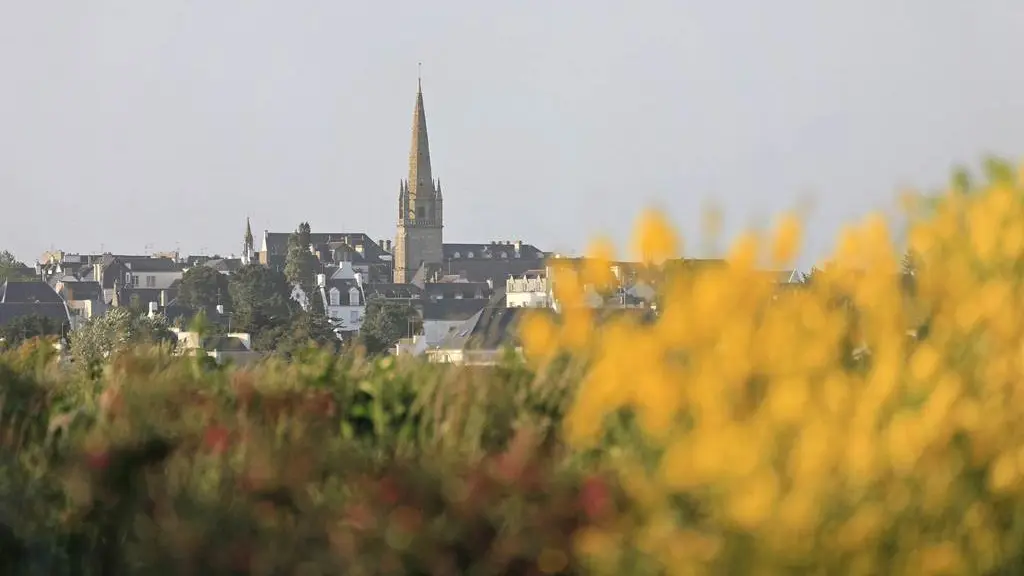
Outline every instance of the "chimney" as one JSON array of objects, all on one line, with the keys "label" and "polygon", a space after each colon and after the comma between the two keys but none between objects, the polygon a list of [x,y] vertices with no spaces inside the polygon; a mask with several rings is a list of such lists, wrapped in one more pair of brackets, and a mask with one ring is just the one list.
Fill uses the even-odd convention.
[{"label": "chimney", "polygon": [[160,293],[160,298],[159,303],[161,307],[165,307],[167,304],[167,291],[165,290],[161,290]]},{"label": "chimney", "polygon": [[389,240],[386,240],[387,249],[386,247],[387,252],[391,253],[392,251],[392,240],[388,239]]},{"label": "chimney", "polygon": [[317,275],[317,286],[320,287],[324,287],[326,282],[326,275],[322,273],[321,273]]},{"label": "chimney", "polygon": [[514,246],[516,255],[520,254],[522,247],[522,241],[520,240],[516,240]]}]

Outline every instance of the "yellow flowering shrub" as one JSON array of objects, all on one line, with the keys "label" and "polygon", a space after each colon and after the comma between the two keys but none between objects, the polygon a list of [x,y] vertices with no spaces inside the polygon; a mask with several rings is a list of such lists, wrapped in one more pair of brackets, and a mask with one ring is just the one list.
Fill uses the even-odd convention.
[{"label": "yellow flowering shrub", "polygon": [[[560,350],[587,357],[588,371],[563,425],[571,446],[607,455],[637,509],[615,532],[581,534],[577,546],[610,574],[658,564],[671,574],[808,572],[826,574],[982,574],[1007,564],[1024,548],[1024,184],[1003,178],[978,190],[949,192],[909,215],[909,269],[886,221],[875,215],[843,230],[830,263],[796,286],[781,286],[761,271],[792,265],[801,241],[801,222],[793,215],[783,217],[769,236],[743,235],[731,247],[724,266],[677,267],[682,241],[661,214],[644,213],[634,240],[635,253],[652,270],[661,270],[657,318],[647,323],[626,316],[594,325],[593,313],[582,304],[583,286],[608,278],[600,268],[614,257],[607,243],[598,243],[584,275],[556,277],[557,297],[564,307],[561,321],[539,313],[522,324],[527,357],[543,363]],[[637,434],[616,433],[628,424]]]}]

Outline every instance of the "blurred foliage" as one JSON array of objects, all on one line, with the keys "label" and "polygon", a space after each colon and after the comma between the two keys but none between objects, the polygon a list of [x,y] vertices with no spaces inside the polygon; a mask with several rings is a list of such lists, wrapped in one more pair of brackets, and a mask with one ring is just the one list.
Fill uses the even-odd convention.
[{"label": "blurred foliage", "polygon": [[896,246],[885,220],[874,217],[842,231],[836,254],[801,283],[780,287],[765,270],[790,266],[801,244],[801,221],[784,215],[770,235],[744,235],[734,243],[723,266],[676,265],[684,243],[660,213],[644,214],[633,247],[645,277],[660,290],[656,317],[596,313],[585,305],[588,291],[609,281],[610,246],[598,244],[578,269],[557,272],[556,290],[562,313],[528,315],[521,324],[525,361],[512,354],[501,366],[453,366],[300,345],[246,369],[213,366],[202,357],[174,356],[169,348],[116,342],[90,375],[66,368],[47,341],[37,339],[0,356],[0,569],[5,574],[1016,574],[1024,570],[1024,354],[1024,186],[1008,165],[989,161],[981,178],[957,177],[948,193],[911,204],[909,246]]}]

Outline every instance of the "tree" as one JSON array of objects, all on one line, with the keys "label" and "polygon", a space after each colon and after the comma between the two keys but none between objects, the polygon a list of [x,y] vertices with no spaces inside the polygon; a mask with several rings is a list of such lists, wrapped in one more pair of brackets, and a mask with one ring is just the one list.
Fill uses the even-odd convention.
[{"label": "tree", "polygon": [[311,236],[310,226],[308,222],[304,222],[299,225],[298,229],[289,236],[288,243],[288,251],[286,256],[285,275],[290,285],[300,285],[308,296],[311,292],[313,276],[317,261],[316,256],[310,252]]},{"label": "tree", "polygon": [[291,357],[294,353],[311,345],[333,351],[338,351],[340,342],[328,319],[322,315],[300,312],[294,316],[291,322],[265,331],[255,340],[255,346],[258,350],[278,353],[286,357]]},{"label": "tree", "polygon": [[231,305],[231,300],[228,277],[212,268],[204,265],[199,265],[191,268],[183,274],[180,284],[178,298],[179,303],[193,309],[204,309],[221,304],[230,309]]},{"label": "tree", "polygon": [[237,330],[249,332],[255,334],[263,330],[286,324],[291,316],[290,301],[290,289],[283,273],[255,264],[250,264],[241,267],[229,277],[229,292],[233,308],[232,327]]},{"label": "tree", "polygon": [[125,307],[109,309],[105,314],[91,318],[82,326],[71,333],[71,344],[72,356],[76,364],[94,378],[98,373],[98,369],[107,358],[116,353],[133,346],[148,344],[173,344],[176,340],[174,333],[170,331],[165,317],[159,315],[152,317],[134,314]]},{"label": "tree", "polygon": [[359,340],[369,354],[380,354],[392,348],[400,339],[411,335],[411,324],[418,319],[417,313],[411,306],[391,301],[376,299],[369,302],[366,309],[366,313],[359,332]]},{"label": "tree", "polygon": [[38,337],[63,336],[64,323],[60,322],[48,317],[36,315],[28,315],[15,318],[6,325],[0,328],[0,339],[8,349],[16,348],[26,341]]},{"label": "tree", "polygon": [[28,267],[22,262],[17,259],[14,254],[6,250],[0,251],[0,282],[7,280],[16,280],[29,279],[32,277],[24,273]]}]

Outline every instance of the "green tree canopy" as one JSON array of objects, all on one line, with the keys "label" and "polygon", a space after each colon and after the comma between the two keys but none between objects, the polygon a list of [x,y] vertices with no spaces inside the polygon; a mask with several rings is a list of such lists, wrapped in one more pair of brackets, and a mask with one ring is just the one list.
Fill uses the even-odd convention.
[{"label": "green tree canopy", "polygon": [[290,357],[298,351],[311,346],[326,348],[336,352],[339,348],[340,342],[327,318],[321,314],[313,314],[305,312],[300,312],[294,316],[290,322],[264,331],[254,342],[256,349],[263,351],[273,352]]},{"label": "green tree canopy", "polygon": [[231,298],[228,277],[212,268],[204,265],[199,265],[191,268],[184,273],[182,277],[177,298],[180,303],[193,309],[203,309],[221,304],[230,309],[231,305]]},{"label": "green tree canopy", "polygon": [[291,317],[290,289],[284,274],[257,264],[250,264],[240,268],[229,277],[229,292],[233,308],[232,327],[236,330],[249,332],[255,335],[263,330],[286,324]]},{"label": "green tree canopy", "polygon": [[24,271],[28,268],[27,265],[17,259],[14,254],[6,250],[0,251],[0,282],[7,280],[23,280],[30,279],[32,276],[26,275]]},{"label": "green tree canopy", "polygon": [[387,300],[375,299],[368,302],[365,315],[359,333],[359,341],[370,354],[379,354],[385,352],[395,345],[400,338],[412,336],[413,326],[419,319],[417,312],[411,306]]},{"label": "green tree canopy", "polygon": [[304,222],[299,225],[298,229],[289,236],[285,267],[285,275],[290,285],[300,284],[308,297],[310,295],[313,282],[313,276],[317,263],[316,256],[310,252],[311,236],[310,226],[308,222]]},{"label": "green tree canopy", "polygon": [[71,342],[72,356],[76,364],[93,376],[97,376],[97,370],[107,358],[121,350],[137,345],[166,343],[173,344],[177,338],[170,330],[165,317],[133,314],[128,308],[112,308],[102,315],[91,318],[82,326],[71,333]]}]

